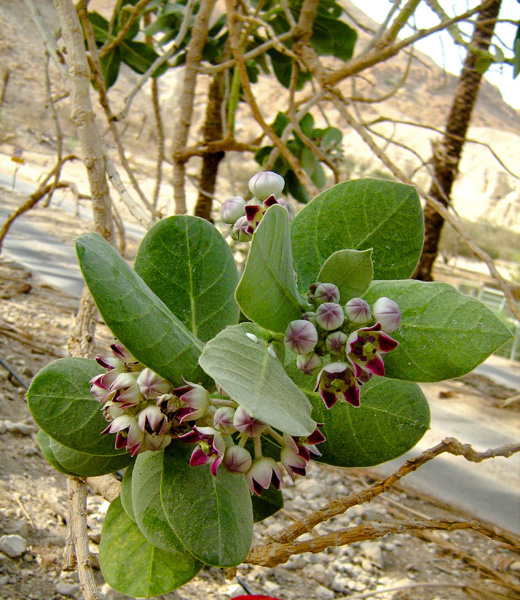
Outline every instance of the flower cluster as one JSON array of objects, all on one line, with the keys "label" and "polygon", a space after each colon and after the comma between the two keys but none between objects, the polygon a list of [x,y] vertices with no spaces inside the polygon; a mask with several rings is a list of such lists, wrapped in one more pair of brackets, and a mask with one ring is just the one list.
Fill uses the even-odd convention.
[{"label": "flower cluster", "polygon": [[[317,428],[308,438],[297,438],[278,432],[252,416],[246,409],[230,398],[220,389],[212,395],[201,385],[185,381],[183,386],[176,388],[133,358],[118,342],[111,346],[113,355],[108,357],[96,357],[97,363],[107,371],[91,379],[91,392],[102,405],[103,415],[110,425],[101,433],[116,434],[115,448],[125,448],[132,456],[147,450],[163,450],[174,439],[196,445],[190,459],[191,466],[209,464],[214,476],[220,466],[232,473],[245,475],[252,494],[260,494],[272,484],[278,489],[283,482],[282,467],[294,481],[295,475],[305,475],[311,454],[320,455],[315,446],[326,439]],[[280,449],[279,461],[262,455],[262,439],[269,435]]]},{"label": "flower cluster", "polygon": [[327,408],[331,408],[339,399],[343,399],[356,408],[360,406],[360,386],[375,375],[383,376],[385,372],[382,356],[397,347],[398,343],[387,335],[399,327],[401,315],[398,305],[388,298],[383,297],[377,300],[371,308],[366,301],[360,298],[353,298],[343,306],[339,304],[340,292],[333,283],[316,283],[310,286],[308,299],[315,309],[303,314],[301,319],[292,321],[287,328],[284,339],[287,348],[298,355],[297,366],[305,374],[318,376],[315,390],[319,392]]},{"label": "flower cluster", "polygon": [[283,178],[274,172],[267,171],[256,174],[249,180],[249,189],[254,198],[246,202],[240,195],[225,200],[221,207],[221,219],[224,223],[232,225],[231,236],[236,241],[250,241],[255,230],[268,208],[274,204],[279,204],[285,207],[289,214],[290,221],[295,217],[295,209],[288,201],[277,197],[283,191],[285,183]]}]

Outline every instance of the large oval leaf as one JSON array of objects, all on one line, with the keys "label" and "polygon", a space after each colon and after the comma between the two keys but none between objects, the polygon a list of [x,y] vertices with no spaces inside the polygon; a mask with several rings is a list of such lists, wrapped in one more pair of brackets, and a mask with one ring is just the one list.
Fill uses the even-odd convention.
[{"label": "large oval leaf", "polygon": [[308,392],[308,396],[314,405],[313,417],[325,425],[319,428],[326,437],[326,441],[317,447],[323,456],[317,460],[332,465],[346,467],[366,467],[376,465],[397,458],[415,446],[429,428],[430,414],[428,404],[419,386],[415,383],[376,377],[361,388],[361,403],[358,409],[345,402],[338,402],[328,411],[318,393]]},{"label": "large oval leaf", "polygon": [[335,252],[345,249],[364,250],[373,248],[374,276],[378,279],[398,279],[411,277],[421,254],[424,235],[423,213],[417,193],[413,187],[388,181],[365,179],[338,184],[320,194],[299,213],[291,225],[291,233],[295,268],[297,273],[300,290],[305,291],[316,279],[324,261]]},{"label": "large oval leaf", "polygon": [[121,491],[120,495],[122,507],[127,515],[132,521],[136,521],[133,509],[132,494],[132,478],[133,468],[136,462],[132,462],[125,470],[121,484]]},{"label": "large oval leaf", "polygon": [[132,353],[135,358],[170,382],[177,385],[182,384],[182,377],[191,381],[200,381],[203,375],[197,363],[203,345],[179,320],[127,264],[112,246],[97,234],[82,234],[76,242],[78,258],[83,275],[101,315],[109,328],[123,345]]},{"label": "large oval leaf", "polygon": [[229,396],[245,408],[256,418],[290,435],[301,436],[309,435],[317,426],[310,416],[310,405],[305,396],[286,374],[280,361],[268,352],[269,342],[261,337],[262,329],[250,323],[242,323],[237,326],[227,328],[207,344],[200,358],[200,363],[203,368]]},{"label": "large oval leaf", "polygon": [[183,552],[185,548],[169,524],[162,506],[160,493],[163,465],[163,452],[149,451],[138,455],[132,475],[132,504],[136,523],[147,540],[155,546],[164,550],[175,550]]},{"label": "large oval leaf", "polygon": [[127,453],[120,455],[109,454],[107,455],[94,455],[77,451],[62,445],[56,441],[49,437],[49,450],[53,455],[55,459],[62,467],[61,471],[80,477],[84,477],[99,476],[115,472],[126,467],[131,463],[132,459],[131,455]]},{"label": "large oval leaf", "polygon": [[227,326],[238,322],[239,310],[233,295],[238,282],[238,273],[231,249],[217,230],[208,221],[195,217],[182,215],[161,220],[147,233],[140,245],[134,265],[135,270],[150,288],[198,339],[206,342]]},{"label": "large oval leaf", "polygon": [[471,371],[513,336],[506,325],[478,300],[460,293],[450,286],[439,282],[405,281],[376,281],[364,297],[371,304],[378,298],[384,296],[391,298],[399,305],[402,313],[401,326],[390,335],[400,343],[399,347],[384,356],[385,369],[387,376],[399,379],[429,382],[459,377]]},{"label": "large oval leaf", "polygon": [[170,524],[182,542],[192,555],[203,562],[212,566],[229,567],[239,565],[248,553],[251,545],[253,529],[253,518],[250,493],[243,475],[232,474],[219,467],[216,477],[211,474],[209,465],[191,467],[189,461],[193,447],[178,441],[167,447],[164,452],[164,462],[161,487],[161,495],[164,511]]},{"label": "large oval leaf", "polygon": [[236,299],[243,313],[252,321],[264,328],[275,332],[284,333],[290,321],[300,319],[302,312],[302,300],[297,290],[292,259],[291,242],[287,209],[274,205],[267,211],[254,234],[245,269],[236,291]]},{"label": "large oval leaf", "polygon": [[160,550],[149,543],[140,531],[137,525],[128,517],[123,509],[119,497],[110,504],[103,524],[99,555],[101,571],[108,584],[118,591],[132,597],[148,597],[165,594],[183,585],[193,578],[201,568],[201,564],[187,553]]},{"label": "large oval leaf", "polygon": [[263,491],[261,496],[253,495],[252,498],[253,517],[255,523],[259,522],[275,514],[283,508],[284,504],[282,492],[271,485],[268,489]]},{"label": "large oval leaf", "polygon": [[53,362],[42,369],[34,379],[28,391],[28,404],[36,423],[51,437],[62,445],[81,452],[93,455],[124,455],[124,450],[116,451],[114,447],[114,436],[100,434],[108,426],[100,409],[100,404],[90,392],[89,380],[104,371],[94,360],[78,358],[64,358]]}]

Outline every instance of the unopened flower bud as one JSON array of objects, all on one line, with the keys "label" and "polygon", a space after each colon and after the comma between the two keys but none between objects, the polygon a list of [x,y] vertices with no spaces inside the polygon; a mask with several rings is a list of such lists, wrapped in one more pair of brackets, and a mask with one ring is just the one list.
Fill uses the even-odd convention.
[{"label": "unopened flower bud", "polygon": [[271,171],[256,173],[249,181],[249,189],[252,194],[261,201],[265,200],[272,195],[276,196],[283,191],[285,184],[283,177]]},{"label": "unopened flower bud", "polygon": [[251,416],[249,412],[240,405],[235,412],[233,422],[234,427],[240,432],[250,437],[254,437],[260,435],[267,428],[267,424]]},{"label": "unopened flower bud", "polygon": [[229,224],[234,224],[240,217],[245,216],[245,200],[239,196],[234,196],[236,197],[229,198],[224,201],[221,207],[220,214],[222,222]]},{"label": "unopened flower bud", "polygon": [[296,215],[296,211],[294,207],[288,200],[281,198],[282,199],[278,199],[278,203],[286,209],[288,213],[289,218],[289,222],[290,222],[294,219]]},{"label": "unopened flower bud", "polygon": [[340,299],[340,294],[339,290],[335,284],[329,283],[319,284],[314,293],[314,302],[319,305],[328,302],[339,303]]},{"label": "unopened flower bud", "polygon": [[252,458],[250,453],[244,448],[235,445],[226,448],[224,456],[223,465],[229,472],[237,474],[245,474],[250,468],[252,464]]},{"label": "unopened flower bud", "polygon": [[321,369],[323,365],[323,361],[318,355],[313,352],[303,355],[299,355],[297,358],[297,366],[304,374],[311,375],[317,375]]},{"label": "unopened flower bud", "polygon": [[381,323],[382,330],[387,333],[391,333],[399,327],[401,319],[401,312],[398,305],[393,301],[386,297],[380,297],[374,304],[372,308],[373,314],[376,321],[377,322]]},{"label": "unopened flower bud", "polygon": [[327,331],[331,331],[340,327],[344,321],[344,315],[343,308],[338,304],[329,302],[325,302],[318,307],[316,311],[316,322],[318,326]]},{"label": "unopened flower bud", "polygon": [[213,419],[214,428],[218,431],[225,434],[231,434],[237,431],[233,424],[234,417],[235,413],[235,409],[231,407],[219,407],[214,414]]},{"label": "unopened flower bud", "polygon": [[366,301],[360,298],[353,298],[346,303],[345,308],[345,314],[350,322],[361,324],[367,323],[371,319],[371,314],[370,307]]},{"label": "unopened flower bud", "polygon": [[139,375],[137,379],[137,384],[141,393],[148,399],[155,399],[159,396],[168,393],[171,389],[171,385],[150,369],[146,367]]},{"label": "unopened flower bud", "polygon": [[328,335],[325,341],[326,343],[326,347],[331,353],[335,354],[339,354],[345,349],[345,345],[347,340],[347,336],[341,331],[337,331]]},{"label": "unopened flower bud", "polygon": [[246,216],[241,216],[235,223],[232,229],[231,233],[231,237],[237,241],[246,242],[250,241],[252,237],[252,234],[248,233],[249,223]]},{"label": "unopened flower bud", "polygon": [[287,349],[299,355],[307,354],[313,350],[318,340],[318,333],[315,326],[309,321],[302,319],[301,319],[290,322],[288,326],[285,335],[284,341]]}]

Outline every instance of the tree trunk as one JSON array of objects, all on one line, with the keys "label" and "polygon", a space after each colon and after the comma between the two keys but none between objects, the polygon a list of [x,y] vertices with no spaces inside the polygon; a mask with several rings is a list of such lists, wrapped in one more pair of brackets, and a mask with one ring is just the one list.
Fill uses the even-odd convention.
[{"label": "tree trunk", "polygon": [[[430,195],[446,206],[449,204],[453,184],[458,174],[460,159],[473,108],[476,101],[482,76],[475,68],[478,55],[472,51],[468,51],[458,82],[443,139],[434,145],[433,163],[435,178],[429,191]],[[422,255],[413,277],[425,281],[432,281],[432,268],[438,252],[439,240],[445,220],[428,204],[424,208],[425,228],[425,239]],[[483,51],[488,50],[501,4],[501,0],[495,0],[478,15],[470,46]]]},{"label": "tree trunk", "polygon": [[[214,193],[219,164],[226,154],[222,151],[205,154],[203,157],[199,180],[199,194],[195,209],[195,215],[211,221],[212,197]],[[206,109],[205,122],[203,128],[204,143],[221,140],[223,135],[222,119],[223,87],[222,74],[216,74],[211,82],[208,93],[208,104]]]}]

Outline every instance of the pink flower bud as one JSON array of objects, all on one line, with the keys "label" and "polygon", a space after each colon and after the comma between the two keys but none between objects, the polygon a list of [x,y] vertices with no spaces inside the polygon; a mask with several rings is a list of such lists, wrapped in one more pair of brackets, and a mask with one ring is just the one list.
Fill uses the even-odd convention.
[{"label": "pink flower bud", "polygon": [[297,358],[297,366],[304,374],[311,375],[317,375],[321,369],[323,365],[322,359],[316,354],[312,352],[304,355],[299,355]]},{"label": "pink flower bud", "polygon": [[288,213],[289,218],[289,222],[290,222],[294,219],[296,215],[296,211],[294,207],[288,200],[281,198],[282,199],[278,199],[278,203],[286,209]]},{"label": "pink flower bud", "polygon": [[381,323],[382,330],[387,333],[391,333],[399,327],[401,319],[401,312],[398,305],[393,301],[386,297],[380,297],[374,304],[372,308],[373,314],[376,321],[377,322]]},{"label": "pink flower bud", "polygon": [[267,428],[267,424],[251,416],[249,412],[240,405],[235,412],[233,420],[233,425],[239,432],[251,437],[259,436]]},{"label": "pink flower bud", "polygon": [[231,236],[234,240],[243,242],[247,242],[251,240],[252,234],[248,233],[249,224],[248,220],[246,216],[241,216],[235,223],[233,227],[231,232]]},{"label": "pink flower bud", "polygon": [[240,217],[245,216],[245,200],[239,196],[234,196],[236,197],[229,198],[225,200],[221,207],[220,214],[222,222],[228,224],[234,224]]},{"label": "pink flower bud", "polygon": [[345,348],[347,340],[347,335],[340,331],[336,331],[328,335],[325,341],[327,350],[334,354],[340,354]]},{"label": "pink flower bud", "polygon": [[252,464],[252,458],[250,453],[244,448],[235,445],[226,448],[224,456],[223,465],[229,472],[237,474],[245,474],[250,468]]},{"label": "pink flower bud", "polygon": [[234,415],[236,410],[231,407],[219,407],[216,411],[213,417],[214,428],[222,433],[229,434],[235,433],[236,429],[233,424]]},{"label": "pink flower bud", "polygon": [[339,303],[340,299],[340,293],[336,285],[329,283],[319,284],[314,293],[314,302],[319,305],[320,305],[326,302]]},{"label": "pink flower bud", "polygon": [[361,324],[367,323],[371,319],[371,314],[370,307],[366,301],[360,298],[354,298],[349,300],[345,306],[345,313],[350,322]]},{"label": "pink flower bud", "polygon": [[276,196],[283,191],[285,184],[283,177],[271,171],[256,173],[249,181],[249,189],[252,194],[261,201],[265,200],[272,195]]},{"label": "pink flower bud", "polygon": [[338,304],[329,302],[325,302],[318,307],[316,311],[316,322],[318,326],[327,331],[331,331],[342,326],[344,322],[344,313],[342,307]]},{"label": "pink flower bud", "polygon": [[301,319],[293,321],[289,324],[285,333],[284,341],[287,349],[299,355],[307,354],[313,350],[318,340],[318,333],[315,326],[309,321]]}]

